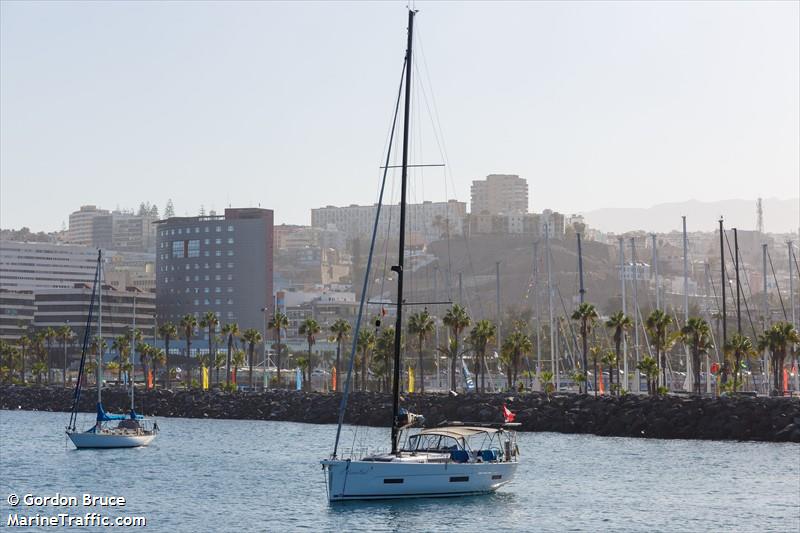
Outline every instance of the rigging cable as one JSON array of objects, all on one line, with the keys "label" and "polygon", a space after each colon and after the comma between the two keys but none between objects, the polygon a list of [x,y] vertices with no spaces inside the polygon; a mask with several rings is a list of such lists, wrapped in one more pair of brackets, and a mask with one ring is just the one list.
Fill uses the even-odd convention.
[{"label": "rigging cable", "polygon": [[[338,424],[332,458],[336,457],[351,383],[361,324],[369,285],[371,265],[375,242],[378,231],[378,225],[388,169],[384,168],[371,240],[359,309],[354,330],[347,376],[339,410]],[[387,151],[385,167],[388,167],[391,155],[392,140],[394,136],[402,91],[407,59],[404,59],[401,77],[390,136],[389,147]]]}]

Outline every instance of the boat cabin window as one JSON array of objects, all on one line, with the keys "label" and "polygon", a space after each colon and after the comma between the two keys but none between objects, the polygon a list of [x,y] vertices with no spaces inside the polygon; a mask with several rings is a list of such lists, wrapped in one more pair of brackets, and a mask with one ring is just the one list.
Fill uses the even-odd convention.
[{"label": "boat cabin window", "polygon": [[456,439],[448,436],[432,434],[425,434],[421,435],[414,435],[409,437],[407,451],[431,452],[449,452],[463,448]]}]

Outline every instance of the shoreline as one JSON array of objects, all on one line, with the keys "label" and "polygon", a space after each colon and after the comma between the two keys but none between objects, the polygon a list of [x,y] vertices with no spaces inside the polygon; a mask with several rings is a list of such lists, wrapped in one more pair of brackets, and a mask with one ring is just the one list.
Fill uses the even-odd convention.
[{"label": "shoreline", "polygon": [[[403,404],[409,411],[424,415],[429,426],[445,420],[471,422],[502,422],[502,405],[507,402],[520,424],[519,431],[534,432],[552,432],[642,438],[755,441],[768,442],[800,442],[800,398],[738,397],[712,398],[669,396],[655,398],[632,395],[619,397],[566,394],[547,395],[533,392],[520,394],[473,394],[454,396],[443,394],[405,394]],[[150,416],[193,418],[282,421],[318,424],[337,424],[341,394],[275,390],[258,393],[226,393],[217,391],[156,389],[136,392],[136,411]],[[69,412],[73,391],[62,387],[2,385],[0,389],[0,409],[60,412]],[[387,427],[391,416],[391,395],[371,392],[355,392],[350,395],[345,423],[364,426]],[[127,412],[130,401],[128,391],[121,388],[110,388],[103,391],[104,406],[108,411]],[[79,411],[89,413],[95,412],[95,396],[90,388],[82,394]]]}]

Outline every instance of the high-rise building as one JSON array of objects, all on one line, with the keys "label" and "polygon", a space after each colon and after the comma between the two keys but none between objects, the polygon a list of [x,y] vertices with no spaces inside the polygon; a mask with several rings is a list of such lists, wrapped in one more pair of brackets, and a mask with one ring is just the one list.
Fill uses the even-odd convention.
[{"label": "high-rise building", "polygon": [[149,214],[141,215],[130,212],[118,211],[109,212],[108,210],[100,209],[93,205],[87,205],[70,214],[67,241],[74,244],[80,244],[99,248],[138,252],[152,252],[155,247],[155,225],[156,217]]},{"label": "high-rise building", "polygon": [[[416,235],[427,242],[439,240],[449,235],[463,235],[463,227],[466,214],[466,203],[455,200],[444,202],[432,202],[428,201],[418,204],[408,204],[406,210],[407,232],[412,235]],[[377,205],[367,206],[352,205],[345,207],[328,206],[311,210],[312,228],[335,228],[346,235],[348,239],[363,237],[368,238],[372,233],[377,209]],[[379,235],[386,235],[391,224],[396,225],[399,220],[399,205],[382,205],[378,229]]]},{"label": "high-rise building", "polygon": [[524,214],[528,212],[528,187],[527,180],[516,175],[496,174],[491,174],[484,180],[474,180],[471,189],[471,202],[470,211],[472,215],[485,214],[493,215]]},{"label": "high-rise building", "polygon": [[0,247],[0,289],[34,291],[47,288],[69,288],[80,282],[91,283],[94,278],[97,256],[97,251],[87,246],[65,245],[50,243],[3,241]]},{"label": "high-rise building", "polygon": [[155,223],[157,218],[150,215],[138,215],[130,213],[116,212],[112,212],[112,233],[111,238],[113,250],[139,252],[154,251],[156,243],[156,232]]},{"label": "high-rise building", "polygon": [[[119,291],[104,283],[102,293],[102,334],[110,347],[112,338],[128,333],[134,326],[141,331],[146,340],[152,339],[155,332],[155,296],[153,292],[144,292],[134,288],[124,288]],[[82,339],[85,331],[92,293],[92,282],[75,284],[72,288],[62,289],[45,289],[35,292],[35,308],[34,329],[57,328],[67,324],[75,333],[77,339]],[[90,334],[94,337],[99,319],[98,308],[96,306]]]},{"label": "high-rise building", "polygon": [[29,291],[11,291],[0,289],[0,339],[8,341],[17,339],[25,333],[33,322],[35,309],[34,296],[33,292]]},{"label": "high-rise building", "polygon": [[273,305],[273,211],[259,208],[229,208],[223,216],[175,217],[157,221],[156,273],[156,310],[159,323],[170,321],[176,323],[185,315],[190,314],[199,317],[209,311],[215,312],[221,324],[235,321],[242,330],[249,328],[263,329],[263,308],[271,309]]}]

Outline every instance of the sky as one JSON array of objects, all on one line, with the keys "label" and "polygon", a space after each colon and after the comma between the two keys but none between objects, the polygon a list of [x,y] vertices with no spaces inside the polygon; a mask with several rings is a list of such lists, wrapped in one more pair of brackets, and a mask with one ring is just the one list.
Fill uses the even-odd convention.
[{"label": "sky", "polygon": [[[179,216],[227,206],[260,206],[274,209],[277,223],[309,224],[311,207],[372,203],[375,199],[405,51],[406,2],[15,2],[0,2],[0,227],[56,231],[81,204],[135,209],[144,200],[162,207],[170,197]],[[531,210],[549,208],[568,213],[610,207],[643,207],[669,201],[798,196],[800,184],[800,2],[427,2],[417,1],[414,103],[411,163],[448,164],[414,171],[411,200],[469,199],[470,182],[491,173],[515,173],[529,179]]]}]

